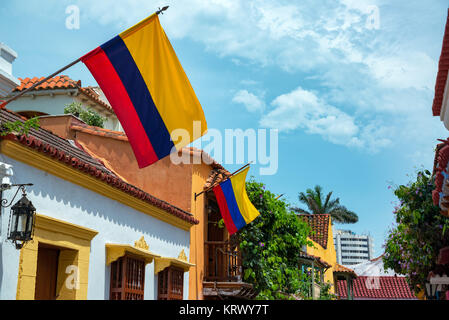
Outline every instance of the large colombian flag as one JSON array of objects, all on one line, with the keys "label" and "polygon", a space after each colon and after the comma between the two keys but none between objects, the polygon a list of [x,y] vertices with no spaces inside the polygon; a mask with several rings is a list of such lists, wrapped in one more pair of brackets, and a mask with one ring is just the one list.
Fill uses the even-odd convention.
[{"label": "large colombian flag", "polygon": [[[129,140],[140,168],[147,166],[182,148],[206,133],[207,125],[202,108],[180,63],[161,25],[157,13],[149,17],[82,57],[82,62],[87,66],[106,96],[118,118]],[[172,141],[171,134],[175,129],[183,129],[190,134],[189,140]],[[194,120],[201,125],[201,129],[194,130]]]},{"label": "large colombian flag", "polygon": [[251,202],[247,194],[245,184],[246,186],[246,178],[249,168],[248,168],[235,175],[213,188],[213,191],[216,197],[219,208],[226,227],[230,235],[232,235],[246,225],[252,222],[260,213]]}]

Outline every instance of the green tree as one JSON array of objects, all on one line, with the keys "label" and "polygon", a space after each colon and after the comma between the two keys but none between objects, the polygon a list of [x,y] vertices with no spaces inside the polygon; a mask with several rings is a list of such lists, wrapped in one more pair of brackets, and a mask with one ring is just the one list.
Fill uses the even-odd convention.
[{"label": "green tree", "polygon": [[393,212],[395,216],[396,223],[388,232],[387,239],[384,245],[385,251],[383,258],[385,268],[390,268],[399,274],[405,275],[410,286],[417,293],[425,287],[426,280],[430,271],[434,270],[440,249],[449,245],[449,219],[440,213],[440,207],[433,205],[432,192],[434,188],[434,178],[428,170],[424,170],[417,173],[416,181],[411,182],[407,185],[401,185],[393,191],[399,201]]},{"label": "green tree", "polygon": [[104,123],[106,120],[106,118],[101,117],[101,115],[95,111],[90,108],[86,109],[83,107],[81,103],[72,102],[71,104],[66,105],[66,106],[64,110],[64,114],[72,114],[77,117],[79,118],[87,124],[89,125],[103,128],[104,127]]},{"label": "green tree", "polygon": [[277,199],[275,195],[269,191],[265,190],[265,186],[251,178],[246,185],[247,192],[251,201],[261,214],[254,221],[242,229],[235,235],[240,243],[243,260],[244,278],[246,282],[252,283],[259,294],[257,299],[287,299],[299,296],[304,297],[307,290],[307,285],[310,281],[309,277],[300,270],[298,266],[300,252],[304,246],[313,244],[307,238],[311,228],[304,222],[299,220],[284,201]]},{"label": "green tree", "polygon": [[344,206],[340,204],[339,198],[331,199],[332,195],[332,191],[328,193],[325,198],[323,197],[322,186],[317,185],[312,189],[307,189],[305,193],[300,191],[299,196],[299,201],[307,206],[307,210],[299,207],[294,207],[291,209],[297,213],[310,215],[315,214],[330,214],[333,222],[342,223],[356,223],[358,220],[358,215],[355,213],[349,210]]}]

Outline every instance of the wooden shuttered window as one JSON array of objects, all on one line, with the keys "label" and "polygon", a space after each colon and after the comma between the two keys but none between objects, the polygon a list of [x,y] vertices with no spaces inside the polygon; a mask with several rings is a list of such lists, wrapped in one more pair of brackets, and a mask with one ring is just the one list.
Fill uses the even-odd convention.
[{"label": "wooden shuttered window", "polygon": [[126,256],[120,258],[111,264],[110,300],[144,300],[145,267],[145,262],[143,260],[125,255]]},{"label": "wooden shuttered window", "polygon": [[158,300],[183,300],[183,288],[184,274],[184,270],[171,266],[170,266],[158,273]]}]

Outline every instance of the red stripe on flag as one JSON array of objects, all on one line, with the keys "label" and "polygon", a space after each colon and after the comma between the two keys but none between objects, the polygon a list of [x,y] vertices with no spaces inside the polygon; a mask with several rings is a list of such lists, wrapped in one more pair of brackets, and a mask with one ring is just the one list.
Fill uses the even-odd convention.
[{"label": "red stripe on flag", "polygon": [[136,157],[139,167],[143,168],[159,160],[148,137],[131,100],[120,78],[107,56],[101,48],[97,48],[81,58],[82,61],[90,71],[103,91],[120,121]]},{"label": "red stripe on flag", "polygon": [[220,209],[221,214],[227,229],[230,235],[234,234],[238,230],[235,225],[230,214],[224,194],[220,185],[219,185],[212,189],[216,197],[218,205]]}]

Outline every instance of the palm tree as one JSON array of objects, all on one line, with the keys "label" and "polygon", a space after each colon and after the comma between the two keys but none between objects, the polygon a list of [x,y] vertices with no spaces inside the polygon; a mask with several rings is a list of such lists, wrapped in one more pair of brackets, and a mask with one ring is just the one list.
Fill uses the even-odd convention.
[{"label": "palm tree", "polygon": [[339,203],[339,198],[333,199],[331,201],[332,192],[328,193],[323,202],[322,186],[316,185],[313,190],[307,188],[306,193],[302,192],[299,193],[299,201],[303,203],[307,206],[308,210],[297,207],[290,208],[295,212],[301,214],[306,214],[310,215],[315,214],[329,214],[334,222],[339,223],[356,223],[358,220],[358,215]]}]

